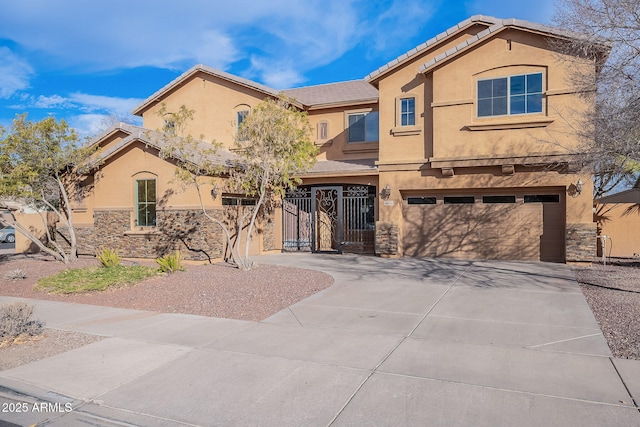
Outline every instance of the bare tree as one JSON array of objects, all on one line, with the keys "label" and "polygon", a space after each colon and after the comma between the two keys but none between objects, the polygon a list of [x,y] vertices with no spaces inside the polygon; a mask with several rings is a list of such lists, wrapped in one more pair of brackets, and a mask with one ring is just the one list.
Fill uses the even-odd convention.
[{"label": "bare tree", "polygon": [[[168,113],[164,104],[157,114],[164,118],[164,127],[157,133],[161,158],[171,158],[177,165],[176,180],[197,190],[202,213],[205,217],[219,226],[225,235],[231,263],[243,270],[252,268],[254,264],[249,258],[249,249],[258,218],[269,204],[283,195],[286,190],[293,187],[301,181],[296,175],[311,168],[315,162],[317,152],[310,138],[310,127],[306,113],[298,110],[288,98],[267,99],[256,105],[239,127],[233,155],[222,161],[220,145],[214,142],[210,144],[202,142],[203,136],[194,139],[186,130],[195,112],[182,105],[177,112]],[[245,205],[239,204],[236,214],[227,217],[226,221],[215,218],[205,207],[202,195],[203,185],[212,185],[222,183],[225,190],[251,199],[256,203]],[[240,247],[243,236],[245,246],[243,251]]]},{"label": "bare tree", "polygon": [[560,27],[577,35],[556,43],[556,48],[574,58],[594,60],[597,73],[582,67],[572,67],[572,82],[595,108],[578,115],[578,122],[574,129],[582,144],[581,150],[585,153],[585,164],[595,175],[594,197],[598,198],[618,186],[633,184],[640,169],[640,0],[562,0],[557,7],[554,21]]}]

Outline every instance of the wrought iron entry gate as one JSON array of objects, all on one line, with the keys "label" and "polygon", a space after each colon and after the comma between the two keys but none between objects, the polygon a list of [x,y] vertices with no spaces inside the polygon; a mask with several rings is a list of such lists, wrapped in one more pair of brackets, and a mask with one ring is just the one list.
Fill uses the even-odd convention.
[{"label": "wrought iron entry gate", "polygon": [[288,193],[283,202],[283,247],[284,251],[343,252],[373,253],[374,241],[374,213],[375,187],[371,186],[348,185],[340,186],[312,186],[300,187]]}]

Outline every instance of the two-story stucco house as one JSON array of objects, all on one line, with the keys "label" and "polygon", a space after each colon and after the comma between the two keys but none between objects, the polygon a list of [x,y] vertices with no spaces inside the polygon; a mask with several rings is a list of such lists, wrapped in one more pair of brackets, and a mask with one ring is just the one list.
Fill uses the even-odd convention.
[{"label": "two-story stucco house", "polygon": [[[253,253],[299,250],[372,253],[382,256],[438,256],[534,260],[559,262],[589,260],[595,252],[595,226],[592,220],[592,179],[580,173],[574,159],[578,143],[571,131],[571,113],[589,108],[569,82],[570,67],[582,66],[595,73],[595,64],[589,60],[564,62],[548,40],[567,36],[556,29],[520,20],[475,16],[438,35],[358,80],[284,90],[309,116],[319,154],[315,167],[303,176],[303,184],[284,199],[281,210],[263,222],[254,240]],[[157,144],[147,131],[162,128],[163,118],[157,114],[162,105],[169,113],[184,105],[196,112],[188,132],[231,149],[237,125],[262,99],[279,95],[276,89],[198,64],[155,93],[133,111],[143,119],[143,128],[120,124],[93,141],[101,146],[102,162],[88,182],[94,189],[87,198],[77,201],[74,211],[82,251],[91,253],[99,246],[117,247],[125,257],[154,257],[166,249],[180,248],[187,259],[221,258],[225,242],[216,226],[200,219],[195,191],[178,189],[171,181],[175,168],[170,159],[159,158]],[[250,201],[237,194],[221,194],[206,200],[207,207],[222,218],[226,209]],[[221,165],[233,154],[223,149],[218,152]]]}]

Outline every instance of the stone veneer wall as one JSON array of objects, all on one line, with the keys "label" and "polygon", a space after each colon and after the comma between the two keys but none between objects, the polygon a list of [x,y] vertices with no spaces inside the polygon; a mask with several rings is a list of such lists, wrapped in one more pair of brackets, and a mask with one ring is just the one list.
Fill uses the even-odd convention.
[{"label": "stone veneer wall", "polygon": [[[79,254],[94,255],[99,248],[106,247],[118,250],[120,256],[127,258],[155,258],[179,249],[184,259],[193,260],[207,260],[225,257],[226,241],[221,227],[203,216],[200,210],[176,210],[157,211],[157,226],[154,230],[144,231],[131,230],[131,210],[95,210],[94,215],[94,227],[76,227]],[[275,226],[272,219],[264,220],[264,250],[275,249]],[[221,221],[226,217],[233,217],[233,207],[209,211],[211,215]],[[60,235],[56,240],[61,244],[68,247],[68,232],[66,228],[59,227],[56,232]],[[254,234],[254,239],[260,238],[260,234]]]},{"label": "stone veneer wall", "polygon": [[263,250],[267,251],[276,250],[276,236],[275,223],[271,215],[263,219],[261,223],[262,225]]},{"label": "stone veneer wall", "polygon": [[596,254],[596,223],[591,224],[567,224],[566,229],[566,262],[592,262]]},{"label": "stone veneer wall", "polygon": [[375,250],[376,255],[398,255],[398,224],[390,222],[376,221]]}]

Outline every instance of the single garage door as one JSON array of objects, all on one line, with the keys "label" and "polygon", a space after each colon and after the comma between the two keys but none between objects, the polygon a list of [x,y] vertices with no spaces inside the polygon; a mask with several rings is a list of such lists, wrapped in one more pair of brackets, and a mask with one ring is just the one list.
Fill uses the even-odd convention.
[{"label": "single garage door", "polygon": [[433,257],[446,256],[469,259],[496,259],[537,260],[555,262],[565,262],[565,205],[564,192],[559,190],[519,190],[487,191],[412,193],[403,194],[403,213],[402,236],[404,254],[408,256],[424,256]]}]

